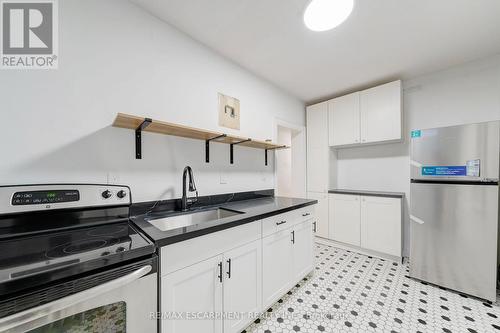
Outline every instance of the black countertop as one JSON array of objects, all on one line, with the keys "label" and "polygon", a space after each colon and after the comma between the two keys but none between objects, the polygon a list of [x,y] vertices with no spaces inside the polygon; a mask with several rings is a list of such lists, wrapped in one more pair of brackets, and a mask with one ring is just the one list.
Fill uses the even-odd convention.
[{"label": "black countertop", "polygon": [[357,190],[347,189],[333,189],[328,191],[330,192],[328,193],[347,194],[355,195],[376,196],[384,197],[397,198],[403,198],[405,195],[405,193],[401,192],[378,191]]},{"label": "black countertop", "polygon": [[179,215],[180,211],[163,210],[132,216],[131,220],[151,238],[155,243],[159,247],[179,242],[204,235],[241,225],[311,205],[316,204],[317,200],[282,197],[269,196],[267,197],[235,201],[197,208],[191,212],[213,209],[217,207],[244,212],[244,214],[236,215],[208,222],[203,222],[198,224],[166,231],[162,231],[151,224],[146,220],[149,218],[160,218]]}]

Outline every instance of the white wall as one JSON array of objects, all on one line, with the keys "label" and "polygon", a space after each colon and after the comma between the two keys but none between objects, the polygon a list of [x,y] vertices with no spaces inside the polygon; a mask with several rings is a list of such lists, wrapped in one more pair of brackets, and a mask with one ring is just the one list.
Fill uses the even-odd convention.
[{"label": "white wall", "polygon": [[412,129],[419,129],[488,121],[500,119],[500,57],[496,56],[403,82],[404,91],[405,143],[371,146],[338,150],[338,163],[337,180],[339,188],[394,191],[405,192],[407,196],[405,211],[405,254],[408,255],[409,243],[409,235],[408,202],[410,186],[409,147],[409,137]]},{"label": "white wall", "polygon": [[[145,133],[143,137],[143,160],[135,160],[134,131],[110,127],[117,112],[127,113],[260,139],[274,139],[274,120],[278,118],[301,125],[305,123],[304,104],[297,99],[282,92],[270,84],[223,58],[127,1],[115,0],[59,1],[60,62],[58,71],[0,71],[0,110],[3,128],[0,134],[3,156],[0,163],[0,184],[11,184],[57,182],[83,182],[102,183],[108,181],[108,173],[119,178],[118,183],[131,185],[135,201],[180,197],[182,168],[189,163],[193,168],[200,195],[260,189],[274,188],[273,153],[269,154],[269,166],[264,166],[264,150],[235,147],[235,165],[229,165],[229,145],[211,144],[211,164],[205,164],[204,142]],[[241,132],[220,128],[217,124],[217,92],[237,97],[241,102]],[[228,184],[220,184],[221,172]]]}]

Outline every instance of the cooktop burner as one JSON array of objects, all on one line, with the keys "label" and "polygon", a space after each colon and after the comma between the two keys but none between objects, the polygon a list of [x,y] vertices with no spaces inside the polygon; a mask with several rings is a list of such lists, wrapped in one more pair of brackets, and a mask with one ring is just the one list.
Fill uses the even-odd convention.
[{"label": "cooktop burner", "polygon": [[108,226],[103,226],[99,228],[95,228],[91,230],[89,230],[87,234],[90,236],[110,236],[115,234],[119,234],[125,232],[127,228],[127,226],[121,225],[106,225]]},{"label": "cooktop burner", "polygon": [[55,258],[62,257],[67,255],[76,254],[83,252],[90,251],[98,249],[116,244],[119,240],[115,238],[109,237],[103,238],[105,237],[99,238],[94,238],[84,239],[59,245],[54,248],[49,250],[46,254],[47,258]]}]

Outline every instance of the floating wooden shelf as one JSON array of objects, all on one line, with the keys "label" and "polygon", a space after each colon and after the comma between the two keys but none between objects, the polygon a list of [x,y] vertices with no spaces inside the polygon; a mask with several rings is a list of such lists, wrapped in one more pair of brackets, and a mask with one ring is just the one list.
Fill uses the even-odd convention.
[{"label": "floating wooden shelf", "polygon": [[194,139],[206,141],[206,161],[209,162],[209,142],[211,141],[228,144],[230,145],[231,164],[233,162],[233,146],[237,145],[265,150],[265,160],[267,166],[267,150],[285,149],[290,147],[283,145],[279,145],[271,142],[256,140],[249,138],[241,137],[213,131],[190,127],[178,124],[170,123],[132,115],[118,113],[113,124],[114,127],[133,129],[136,133],[136,158],[140,159],[142,157],[141,148],[141,132],[148,132]]}]

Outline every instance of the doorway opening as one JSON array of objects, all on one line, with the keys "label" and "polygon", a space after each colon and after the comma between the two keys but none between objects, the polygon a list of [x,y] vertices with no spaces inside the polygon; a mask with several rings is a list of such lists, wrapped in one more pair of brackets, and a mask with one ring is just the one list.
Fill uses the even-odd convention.
[{"label": "doorway opening", "polygon": [[292,147],[288,149],[277,150],[275,154],[275,192],[277,196],[295,197],[302,198],[306,198],[306,135],[304,126],[299,126],[282,121],[277,121],[276,130],[276,136],[277,142]]}]

